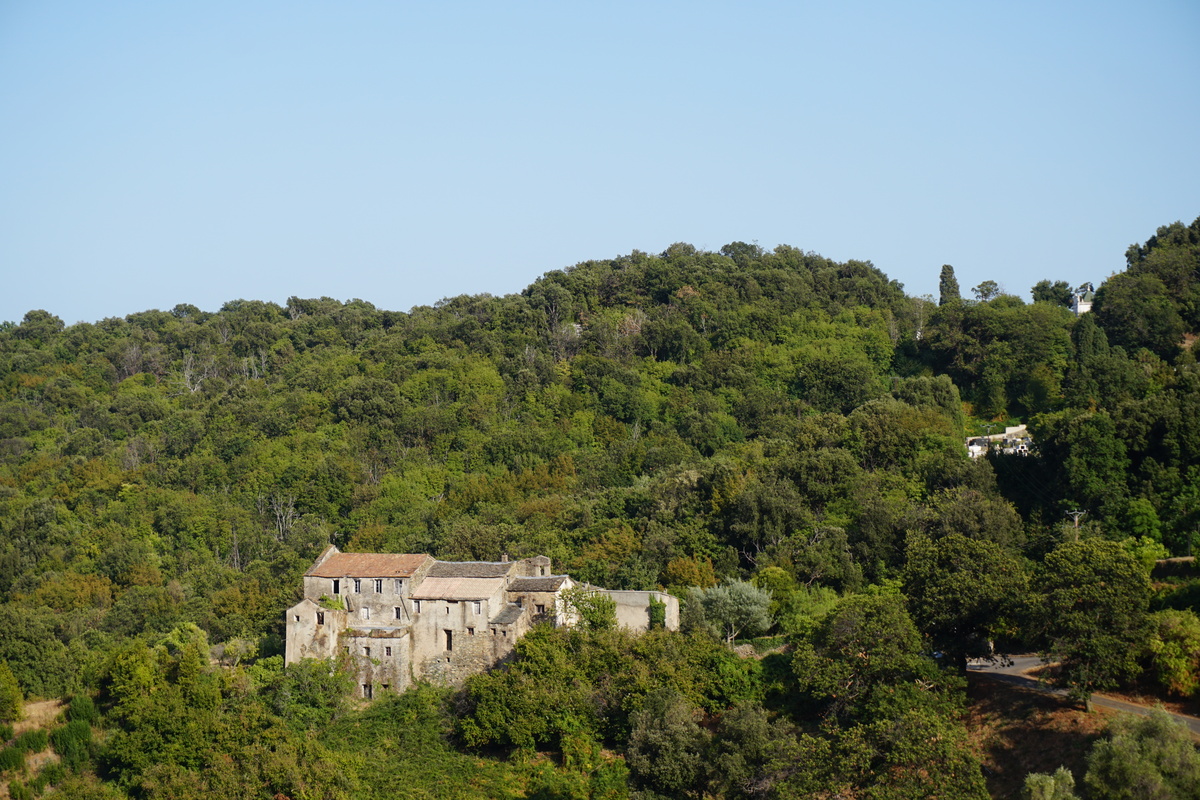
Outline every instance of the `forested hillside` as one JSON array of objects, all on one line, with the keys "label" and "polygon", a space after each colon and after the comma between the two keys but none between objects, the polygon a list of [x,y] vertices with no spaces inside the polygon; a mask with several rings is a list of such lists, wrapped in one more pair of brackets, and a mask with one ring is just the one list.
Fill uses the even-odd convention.
[{"label": "forested hillside", "polygon": [[[1196,587],[1152,593],[1147,567],[1159,556],[1191,554],[1200,534],[1200,219],[1168,226],[1128,252],[1128,269],[1100,284],[1093,313],[1074,317],[1068,284],[1049,274],[1028,304],[988,280],[961,299],[950,267],[939,299],[911,297],[868,262],[839,263],[784,245],[770,252],[737,241],[712,254],[683,244],[550,272],[517,296],[464,295],[402,314],[359,300],[232,301],[213,313],[185,305],[67,327],[48,310],[0,326],[0,716],[5,695],[72,698],[73,754],[43,780],[0,759],[27,797],[57,785],[67,797],[366,797],[388,789],[414,797],[832,796],[841,788],[857,797],[986,797],[975,756],[961,748],[961,663],[991,641],[1054,653],[1077,693],[1137,680],[1192,693],[1200,654]],[[300,596],[300,575],[328,542],[350,551],[426,552],[447,560],[547,555],[576,578],[615,588],[666,588],[685,598],[690,632],[631,639],[614,631],[538,632],[522,643],[517,663],[454,694],[428,688],[356,711],[336,665],[281,666],[283,611]],[[1037,452],[970,461],[963,442],[987,423],[1028,422]],[[768,603],[740,635],[773,634],[767,658],[740,658],[723,642],[728,615]],[[537,750],[557,754],[552,762],[499,756]],[[5,690],[5,663],[20,691]],[[1064,512],[1086,511],[1077,528]]]}]

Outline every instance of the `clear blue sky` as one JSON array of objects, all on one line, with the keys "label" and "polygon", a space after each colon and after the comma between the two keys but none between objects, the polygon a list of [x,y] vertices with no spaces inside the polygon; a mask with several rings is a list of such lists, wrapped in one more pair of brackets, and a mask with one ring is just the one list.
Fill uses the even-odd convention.
[{"label": "clear blue sky", "polygon": [[214,311],[229,299],[360,298],[397,311],[459,293],[516,293],[546,271],[637,249],[655,253],[680,240],[712,251],[733,240],[792,245],[839,260],[868,259],[915,294],[936,293],[940,265],[953,263],[964,291],[988,278],[1023,296],[1040,278],[1098,282],[1124,265],[1124,250],[1169,222],[1200,217],[1200,1],[1119,2],[565,2],[169,2],[0,0],[0,320],[20,320],[29,309],[44,308],[70,323],[189,303]]}]

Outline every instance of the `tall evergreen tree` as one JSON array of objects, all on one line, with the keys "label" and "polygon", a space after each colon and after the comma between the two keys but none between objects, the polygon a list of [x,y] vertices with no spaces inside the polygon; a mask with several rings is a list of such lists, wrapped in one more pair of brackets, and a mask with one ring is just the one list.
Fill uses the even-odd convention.
[{"label": "tall evergreen tree", "polygon": [[954,273],[954,269],[951,265],[947,264],[941,268],[939,287],[939,305],[943,306],[961,300],[959,285]]}]

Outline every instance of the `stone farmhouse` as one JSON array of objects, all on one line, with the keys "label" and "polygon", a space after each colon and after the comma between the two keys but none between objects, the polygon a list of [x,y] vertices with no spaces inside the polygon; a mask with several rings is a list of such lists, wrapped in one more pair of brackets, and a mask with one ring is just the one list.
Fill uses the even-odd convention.
[{"label": "stone farmhouse", "polygon": [[[349,657],[363,697],[370,699],[378,691],[404,691],[416,680],[452,686],[505,660],[518,640],[537,622],[567,627],[575,623],[562,600],[562,593],[577,586],[567,574],[553,574],[550,559],[544,556],[494,562],[446,562],[421,554],[343,553],[330,545],[303,577],[303,599],[286,612],[286,663],[308,658]],[[615,600],[618,625],[636,631],[649,629],[652,600],[664,604],[664,627],[678,629],[679,607],[677,598],[658,591],[616,591],[584,586]]]}]

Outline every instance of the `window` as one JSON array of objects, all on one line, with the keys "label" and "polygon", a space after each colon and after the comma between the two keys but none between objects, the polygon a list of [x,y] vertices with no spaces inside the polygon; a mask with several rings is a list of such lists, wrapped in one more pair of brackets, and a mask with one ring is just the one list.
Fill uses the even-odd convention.
[{"label": "window", "polygon": [[535,606],[536,614],[541,615],[545,614],[545,606],[541,604],[538,604]]},{"label": "window", "polygon": [[374,582],[374,591],[377,593],[382,593],[383,589],[382,590],[383,580],[381,579],[374,579],[373,584]]},{"label": "window", "polygon": [[324,612],[316,612],[316,625],[324,625]]},{"label": "window", "polygon": [[360,609],[360,613],[361,619],[366,620],[370,620],[370,608],[365,606]]},{"label": "window", "polygon": [[545,576],[546,572],[546,568],[544,566],[540,568],[540,572],[541,576]]},{"label": "window", "polygon": [[502,630],[501,633],[502,637],[507,638],[507,635],[508,631],[506,630]]},{"label": "window", "polygon": [[355,594],[361,592],[361,579],[353,579],[354,590]]},{"label": "window", "polygon": [[445,639],[445,647],[446,651],[452,651],[453,647],[453,631],[449,629],[444,629]]},{"label": "window", "polygon": [[300,622],[301,618],[300,615],[296,614],[298,615],[294,615],[294,621],[296,622]]},{"label": "window", "polygon": [[337,596],[340,592],[340,580],[334,579],[332,582],[332,593]]},{"label": "window", "polygon": [[381,687],[384,692],[386,692],[390,690],[390,684],[384,683],[385,684],[381,684]]},{"label": "window", "polygon": [[482,614],[482,602],[478,600],[473,601],[473,612],[477,615]]},{"label": "window", "polygon": [[421,609],[421,600],[413,600],[413,607],[414,613],[420,613]]},{"label": "window", "polygon": [[392,656],[392,648],[389,646],[384,647],[385,653],[384,652],[385,657],[389,657]]},{"label": "window", "polygon": [[475,634],[475,628],[471,627],[467,627],[467,632],[469,636],[474,636]]},{"label": "window", "polygon": [[394,618],[398,620],[403,619],[403,612],[402,607],[394,607]]},{"label": "window", "polygon": [[368,647],[364,647],[364,655],[369,658],[371,655],[371,649],[368,645]]},{"label": "window", "polygon": [[363,694],[364,699],[373,699],[373,688],[371,684],[362,684]]},{"label": "window", "polygon": [[403,593],[403,579],[394,579],[394,591],[397,593]]},{"label": "window", "polygon": [[447,615],[448,614],[450,613],[450,605],[448,602],[445,610]]},{"label": "window", "polygon": [[523,608],[523,598],[519,597],[517,597],[515,603],[518,608]]}]

